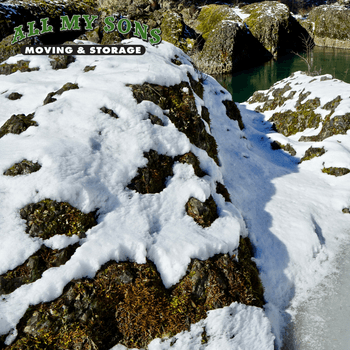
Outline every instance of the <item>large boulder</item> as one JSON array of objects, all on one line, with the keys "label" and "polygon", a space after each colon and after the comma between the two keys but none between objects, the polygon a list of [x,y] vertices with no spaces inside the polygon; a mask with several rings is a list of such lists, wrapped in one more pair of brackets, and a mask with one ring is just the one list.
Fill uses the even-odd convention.
[{"label": "large boulder", "polygon": [[243,12],[249,15],[245,20],[245,22],[254,36],[264,47],[268,51],[275,57],[288,50],[300,47],[300,35],[303,31],[303,29],[291,15],[288,7],[285,5],[277,1],[262,1],[264,2],[250,4],[242,7]]},{"label": "large boulder", "polygon": [[233,11],[231,7],[224,5],[210,5],[202,8],[197,20],[198,24],[195,30],[200,32],[205,42],[202,50],[193,55],[194,61],[198,68],[210,74],[229,73],[258,63],[266,59],[268,53],[256,39],[251,34],[240,18]]},{"label": "large boulder", "polygon": [[335,4],[336,5],[322,5],[314,8],[310,11],[307,21],[313,23],[313,31],[314,41],[316,45],[321,46],[344,48],[350,48],[350,9],[348,6]]}]

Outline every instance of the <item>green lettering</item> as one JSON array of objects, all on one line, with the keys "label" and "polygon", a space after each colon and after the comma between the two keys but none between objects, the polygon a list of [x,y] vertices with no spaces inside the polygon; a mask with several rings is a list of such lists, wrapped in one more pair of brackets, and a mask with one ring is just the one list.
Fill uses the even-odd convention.
[{"label": "green lettering", "polygon": [[50,25],[48,26],[47,24],[49,20],[49,18],[44,18],[40,19],[40,20],[42,24],[42,28],[41,33],[42,34],[50,32],[53,32],[53,28],[52,25]]},{"label": "green lettering", "polygon": [[85,20],[86,24],[85,30],[93,30],[92,23],[99,17],[96,15],[92,15],[90,19],[90,15],[82,15],[83,19]]},{"label": "green lettering", "polygon": [[140,25],[142,24],[137,21],[134,21],[135,28],[134,32],[134,36],[136,36],[143,39],[145,41],[147,41],[148,33],[147,34],[148,29],[148,25]]},{"label": "green lettering", "polygon": [[26,38],[26,36],[23,32],[23,25],[21,25],[19,26],[14,28],[15,30],[14,36],[12,41],[11,44],[13,44]]},{"label": "green lettering", "polygon": [[161,29],[159,28],[155,28],[150,31],[151,38],[152,37],[149,42],[153,45],[155,45],[159,44],[162,40],[161,35],[160,37],[161,31]]},{"label": "green lettering", "polygon": [[113,16],[109,16],[104,19],[104,23],[107,25],[104,27],[104,31],[107,33],[111,32],[115,30],[114,20],[115,20]]},{"label": "green lettering", "polygon": [[[125,18],[120,20],[119,19],[117,26],[119,33],[124,34],[128,34],[130,31],[132,26],[130,20],[129,20]],[[125,29],[123,29],[123,24],[125,24]]]},{"label": "green lettering", "polygon": [[79,15],[73,15],[71,20],[69,20],[69,18],[67,15],[59,17],[61,18],[61,26],[60,30],[62,31],[71,30],[80,30],[81,28],[79,24],[79,19],[82,17]]},{"label": "green lettering", "polygon": [[29,32],[27,36],[30,37],[37,35],[41,34],[40,33],[39,29],[36,28],[34,31],[35,21],[31,21],[33,22],[28,22],[27,24],[29,28]]}]

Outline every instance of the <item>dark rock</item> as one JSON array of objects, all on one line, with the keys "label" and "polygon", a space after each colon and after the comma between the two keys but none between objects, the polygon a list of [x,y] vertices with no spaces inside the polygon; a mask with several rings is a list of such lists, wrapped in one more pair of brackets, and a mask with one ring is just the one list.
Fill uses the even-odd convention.
[{"label": "dark rock", "polygon": [[23,114],[16,115],[12,115],[10,119],[8,120],[1,126],[0,131],[0,138],[9,133],[18,134],[22,133],[26,130],[31,126],[38,126],[38,124],[33,120],[32,120],[34,116],[34,113],[28,115],[27,116]]},{"label": "dark rock", "polygon": [[84,68],[84,72],[92,71],[95,70],[96,66],[87,66]]},{"label": "dark rock", "polygon": [[195,173],[198,177],[202,177],[206,175],[208,175],[201,169],[199,160],[198,159],[192,152],[189,152],[185,154],[180,156],[175,157],[175,161],[179,161],[180,163],[184,163],[192,165]]},{"label": "dark rock", "polygon": [[59,95],[60,95],[67,91],[74,89],[79,89],[79,88],[78,84],[67,82],[69,83],[64,84],[60,89],[55,92],[50,92],[46,97],[44,100],[43,105],[45,105],[56,101],[58,99],[56,99],[52,96]]},{"label": "dark rock", "polygon": [[343,208],[342,211],[343,213],[347,213],[350,214],[350,208]]},{"label": "dark rock", "polygon": [[32,68],[29,68],[29,61],[20,60],[15,64],[10,64],[4,63],[0,65],[0,74],[7,75],[11,74],[17,71],[23,72],[27,72],[36,71],[40,69],[36,67]]},{"label": "dark rock", "polygon": [[75,57],[71,55],[49,55],[50,60],[51,58],[50,64],[54,70],[62,69],[66,69],[70,63],[75,62]]},{"label": "dark rock", "polygon": [[113,110],[109,109],[104,106],[105,107],[100,108],[100,110],[104,113],[105,113],[111,116],[112,117],[117,119],[118,117],[118,116]]},{"label": "dark rock", "polygon": [[216,191],[217,193],[222,195],[225,199],[225,202],[231,202],[230,195],[227,189],[224,185],[219,182],[216,182]]},{"label": "dark rock", "polygon": [[204,203],[195,198],[191,197],[186,204],[186,210],[187,214],[193,218],[197,223],[203,227],[209,227],[218,217],[216,204],[211,195]]},{"label": "dark rock", "polygon": [[7,98],[10,100],[16,100],[20,99],[23,95],[16,92],[14,92],[10,94]]},{"label": "dark rock", "polygon": [[240,112],[238,108],[234,102],[229,100],[226,100],[222,102],[225,105],[226,109],[226,114],[230,119],[235,120],[237,121],[240,128],[242,131],[244,128],[244,126]]},{"label": "dark rock", "polygon": [[163,123],[161,119],[155,115],[154,115],[150,113],[148,113],[149,117],[149,120],[150,118],[152,124],[157,125],[163,126]]},{"label": "dark rock", "polygon": [[11,176],[24,175],[32,173],[37,171],[40,170],[41,166],[39,163],[34,163],[30,161],[26,160],[24,160],[19,163],[15,164],[3,173],[4,175]]},{"label": "dark rock", "polygon": [[173,176],[172,168],[174,161],[171,157],[165,155],[161,155],[156,152],[157,151],[152,150],[144,153],[144,157],[148,159],[148,163],[146,167],[140,168],[138,170],[138,175],[132,179],[130,184],[127,187],[138,192],[143,194],[150,193],[160,193],[165,187],[165,182],[168,176]]}]

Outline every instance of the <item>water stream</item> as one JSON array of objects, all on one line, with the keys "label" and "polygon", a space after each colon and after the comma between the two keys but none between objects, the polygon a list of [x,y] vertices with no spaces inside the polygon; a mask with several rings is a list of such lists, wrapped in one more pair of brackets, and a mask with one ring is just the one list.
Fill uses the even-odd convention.
[{"label": "water stream", "polygon": [[[217,81],[231,93],[235,102],[245,102],[256,90],[264,90],[270,88],[274,83],[287,77],[296,71],[307,71],[307,64],[300,58],[294,54],[290,54],[280,57],[276,60],[272,60],[262,65],[231,74],[221,75],[214,76]],[[321,74],[331,74],[336,78],[344,81],[350,84],[350,50],[319,47],[315,47],[313,51],[313,70],[320,71],[321,69]]]}]

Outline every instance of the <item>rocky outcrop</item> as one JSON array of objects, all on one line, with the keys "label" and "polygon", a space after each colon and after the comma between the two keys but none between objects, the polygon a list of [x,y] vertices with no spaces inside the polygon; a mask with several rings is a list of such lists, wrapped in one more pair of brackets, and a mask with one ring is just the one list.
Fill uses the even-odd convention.
[{"label": "rocky outcrop", "polygon": [[323,5],[316,7],[310,11],[307,21],[312,23],[313,27],[312,32],[315,44],[319,46],[324,46],[350,49],[350,7],[343,5],[335,4],[333,5]]},{"label": "rocky outcrop", "polygon": [[300,34],[305,31],[290,14],[289,8],[285,5],[276,1],[262,1],[264,2],[250,4],[242,7],[242,10],[250,16],[244,20],[253,35],[271,55],[275,57],[285,52],[286,50],[297,49],[301,47],[300,38]]}]

